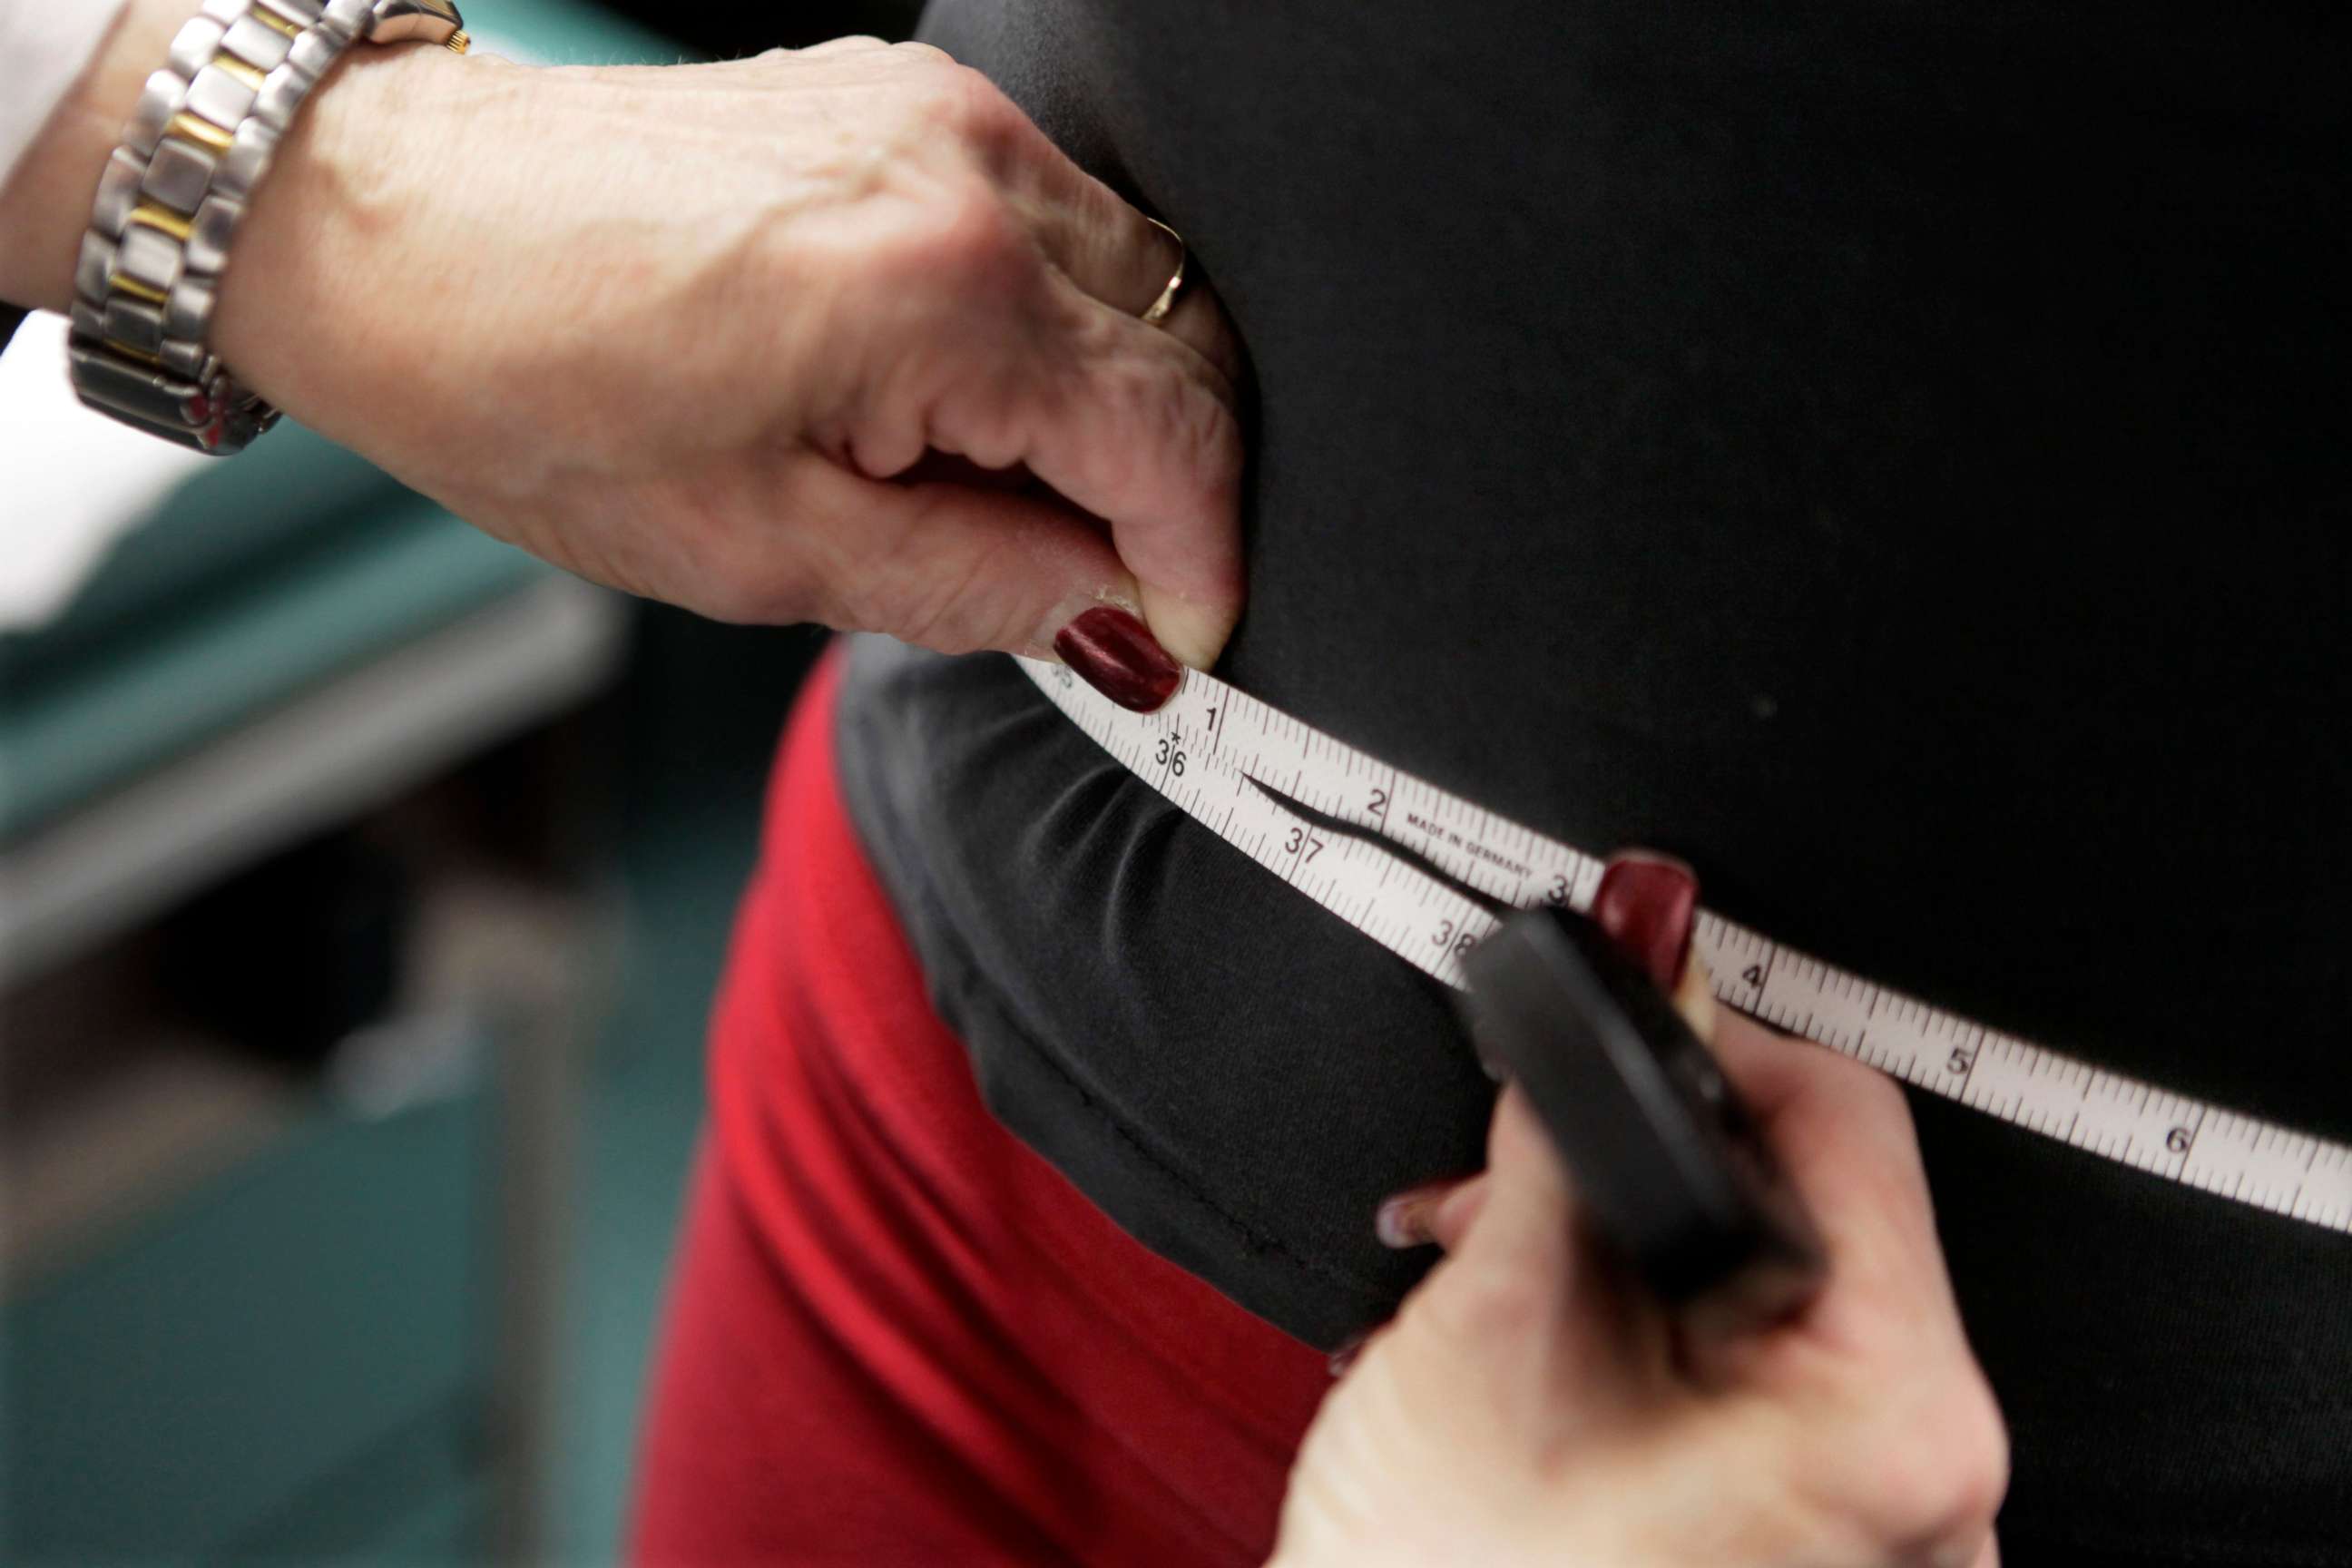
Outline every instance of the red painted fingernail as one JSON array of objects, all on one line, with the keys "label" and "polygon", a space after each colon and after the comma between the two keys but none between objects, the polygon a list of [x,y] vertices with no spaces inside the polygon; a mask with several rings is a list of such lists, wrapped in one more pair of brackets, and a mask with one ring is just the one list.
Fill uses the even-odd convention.
[{"label": "red painted fingernail", "polygon": [[1123,609],[1105,605],[1084,612],[1064,627],[1054,639],[1055,652],[1078,675],[1119,706],[1139,712],[1153,712],[1173,695],[1181,680],[1182,667],[1165,650],[1142,621]]},{"label": "red painted fingernail", "polygon": [[1679,982],[1686,960],[1698,895],[1696,877],[1685,863],[1649,851],[1631,849],[1610,858],[1591,904],[1591,916],[1625,954],[1639,963],[1661,990],[1671,993]]}]

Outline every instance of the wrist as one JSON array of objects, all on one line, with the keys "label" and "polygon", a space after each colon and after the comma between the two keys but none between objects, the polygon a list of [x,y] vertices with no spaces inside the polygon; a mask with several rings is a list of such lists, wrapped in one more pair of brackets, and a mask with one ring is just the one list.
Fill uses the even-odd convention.
[{"label": "wrist", "polygon": [[452,74],[492,66],[488,61],[467,61],[437,47],[360,46],[347,51],[304,104],[252,198],[219,285],[210,347],[242,382],[277,405],[301,410],[305,384],[334,365],[348,373],[355,348],[365,357],[385,343],[404,300],[438,283],[400,259],[405,247],[430,255],[417,230],[425,222],[422,198],[442,177],[440,153],[456,145],[435,100]]},{"label": "wrist", "polygon": [[199,0],[129,0],[84,72],[55,109],[0,194],[0,300],[63,313],[72,302],[74,268],[100,180],[147,77],[163,62],[174,34],[199,9]]},{"label": "wrist", "polygon": [[[210,452],[237,452],[278,417],[277,405],[240,364],[248,345],[295,344],[352,323],[305,319],[312,297],[285,285],[332,277],[344,286],[319,300],[380,297],[383,278],[415,283],[397,265],[397,221],[385,222],[382,201],[365,216],[395,245],[322,263],[312,253],[333,248],[341,196],[372,195],[360,177],[374,173],[387,188],[410,151],[392,112],[356,117],[311,109],[314,97],[337,106],[362,82],[415,73],[416,48],[378,49],[373,43],[447,45],[450,64],[466,46],[450,0],[204,0],[200,17],[187,0],[131,0],[111,21],[94,58],[47,120],[0,214],[0,296],[71,312],[73,384],[85,403],[167,439]],[[373,137],[317,132],[317,120],[374,128]],[[53,263],[78,224],[69,272]],[[237,303],[221,331],[221,309],[232,289]]]}]

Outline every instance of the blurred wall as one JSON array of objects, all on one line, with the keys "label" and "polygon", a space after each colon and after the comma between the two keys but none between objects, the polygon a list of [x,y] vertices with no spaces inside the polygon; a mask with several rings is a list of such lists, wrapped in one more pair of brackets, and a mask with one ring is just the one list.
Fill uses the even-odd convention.
[{"label": "blurred wall", "polygon": [[[625,663],[592,701],[569,700],[175,894],[58,971],[0,990],[0,1561],[29,1563],[506,1562],[516,1508],[533,1510],[541,1558],[586,1564],[617,1558],[643,1376],[701,1104],[701,1033],[739,892],[752,863],[766,763],[822,632],[731,626],[613,599],[626,626]],[[543,575],[306,433],[289,430],[177,495],[45,637],[0,638],[0,785],[35,782],[26,763],[51,757],[55,810],[0,834],[0,866],[43,834],[343,677],[547,588]],[[559,1064],[510,1050],[503,1021],[450,1017],[398,988],[422,929],[450,915],[446,889],[483,869],[545,890],[576,922],[550,927],[588,969],[578,1047]],[[525,43],[570,27],[585,58],[731,57],[856,32],[904,37],[915,5],[610,5],[646,30],[624,36],[567,0],[529,0],[506,16]],[[340,634],[352,646],[246,710],[200,714],[175,692],[219,698],[236,649],[257,692]],[[501,913],[455,910],[495,963],[538,959]],[[122,752],[112,773],[67,766],[88,752],[90,736]],[[150,754],[124,739],[151,720],[175,735]],[[472,598],[427,605],[412,589],[464,581]],[[516,1187],[550,1187],[518,1224]],[[527,1436],[535,1451],[525,1470],[500,1464]]]}]

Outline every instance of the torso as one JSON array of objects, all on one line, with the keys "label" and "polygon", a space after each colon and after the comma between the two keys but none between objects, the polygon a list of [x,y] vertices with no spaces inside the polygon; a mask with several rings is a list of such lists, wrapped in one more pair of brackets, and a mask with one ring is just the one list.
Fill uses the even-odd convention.
[{"label": "torso", "polygon": [[[2090,16],[1817,7],[1798,19],[1643,6],[1199,6],[1158,0],[945,0],[927,35],[997,78],[1076,158],[1181,229],[1249,344],[1258,384],[1246,616],[1220,674],[1372,753],[1588,849],[1650,843],[1694,862],[1711,906],[1850,968],[2073,1053],[2316,1132],[2352,1135],[2343,888],[2352,884],[2352,666],[2339,467],[2343,315],[2335,301],[2344,76],[2321,40],[2269,40],[2257,80],[2234,34],[2146,36]],[[842,758],[854,811],[1000,1113],[1132,1231],[1294,1332],[1328,1342],[1384,1313],[1412,1272],[1371,1240],[1370,1205],[1395,1185],[1475,1163],[1487,1091],[1426,983],[1218,844],[1103,758],[1001,660],[940,661],[866,647],[845,694]],[[1922,1112],[1956,1274],[2020,1435],[2019,1508],[2076,1522],[2180,1472],[2201,1486],[2126,1521],[2169,1542],[2234,1505],[2271,1518],[2221,1531],[2218,1550],[2352,1517],[2313,1445],[2352,1441],[2352,1254],[2344,1238],[2231,1210],[1947,1110]],[[2247,1472],[2200,1457],[2276,1428],[2288,1399],[2314,1436]],[[2062,1387],[2045,1332],[2101,1344],[2103,1390]],[[2295,1346],[2247,1347],[2236,1315],[2249,1278]],[[2160,1374],[2179,1340],[2208,1334],[2254,1363]],[[2126,1423],[2157,1449],[2128,1469],[2076,1436]]]}]

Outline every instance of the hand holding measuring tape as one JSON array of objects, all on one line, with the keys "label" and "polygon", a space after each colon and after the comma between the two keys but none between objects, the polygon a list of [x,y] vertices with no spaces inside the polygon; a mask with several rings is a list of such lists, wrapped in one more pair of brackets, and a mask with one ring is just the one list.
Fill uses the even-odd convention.
[{"label": "hand holding measuring tape", "polygon": [[[1385,1215],[1393,1239],[1437,1241],[1450,1254],[1357,1358],[1326,1403],[1293,1469],[1276,1563],[1431,1563],[1759,1564],[1988,1564],[1998,1561],[1990,1525],[2006,1481],[2006,1441],[1996,1405],[1966,1343],[1939,1253],[1916,1142],[1900,1089],[1881,1075],[1717,1009],[1695,963],[1675,989],[1675,1006],[1712,1050],[1817,1229],[1829,1265],[1817,1289],[1785,1319],[1730,1333],[1696,1331],[1626,1278],[1624,1262],[1601,1242],[1525,1089],[1514,1083],[1497,1105],[1484,1176],[1420,1192]],[[1681,955],[1693,901],[1647,863],[1618,861],[1604,875],[1594,917],[1618,945],[1659,975],[1656,954]]]},{"label": "hand holding measuring tape", "polygon": [[[236,385],[354,450],[483,530],[585,577],[724,619],[876,628],[942,650],[1069,651],[1151,679],[1213,660],[1240,610],[1238,341],[1179,240],[1076,164],[1000,89],[933,47],[857,37],[717,64],[543,69],[438,48],[351,49],[316,31],[284,65],[261,68],[309,26],[316,0],[194,17],[195,0],[131,0],[87,74],[0,195],[0,299],[66,311],[80,304],[92,393],[223,441],[147,363],[162,342],[233,368]],[[301,94],[268,90],[266,177],[226,157],[268,68]],[[246,183],[213,190],[216,162]]]}]

